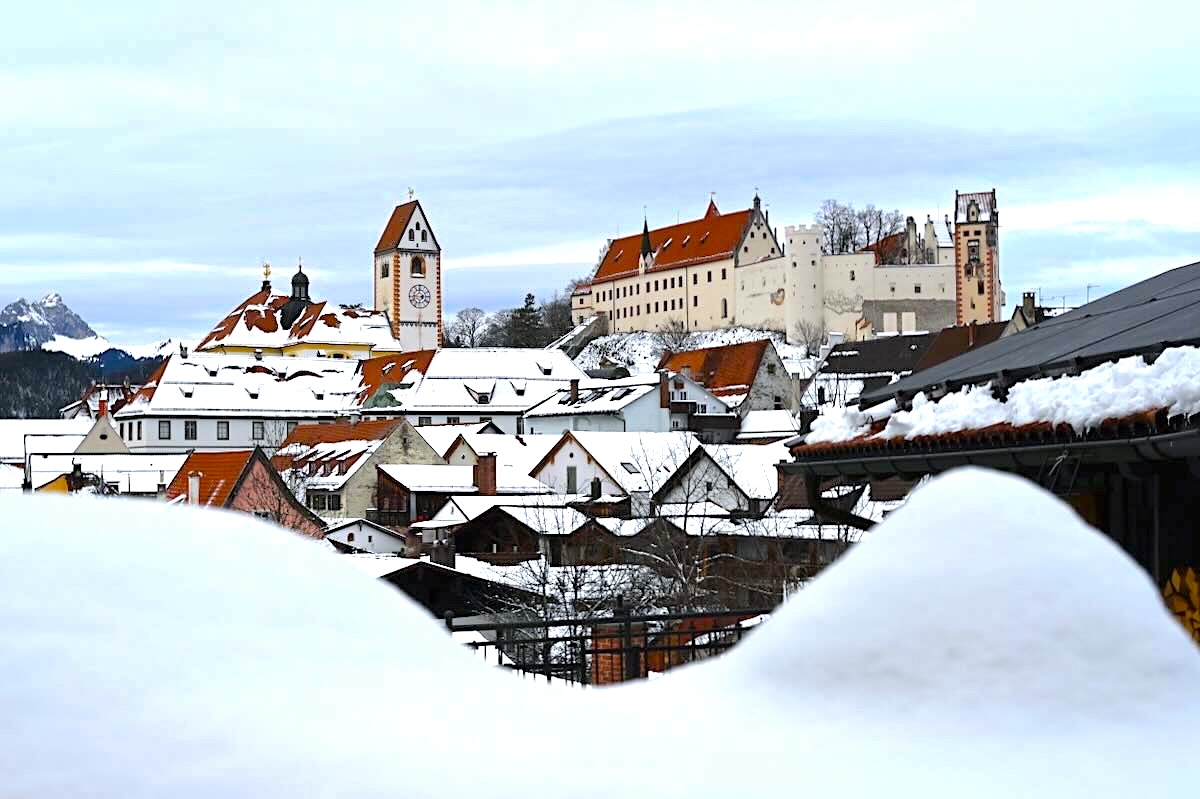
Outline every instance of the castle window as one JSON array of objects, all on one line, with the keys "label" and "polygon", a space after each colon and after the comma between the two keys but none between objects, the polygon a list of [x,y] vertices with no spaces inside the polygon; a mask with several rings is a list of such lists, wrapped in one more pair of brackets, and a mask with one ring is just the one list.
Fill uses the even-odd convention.
[{"label": "castle window", "polygon": [[698,307],[698,298],[697,296],[693,296],[693,307]]},{"label": "castle window", "polygon": [[855,281],[855,272],[854,270],[850,270],[850,281],[853,282]]},{"label": "castle window", "polygon": [[968,260],[972,263],[978,263],[980,259],[980,245],[978,240],[973,240],[968,242]]},{"label": "castle window", "polygon": [[722,268],[721,273],[721,279],[723,280],[727,279],[727,270],[724,268]]},{"label": "castle window", "polygon": [[977,284],[977,293],[982,296],[985,292],[984,285],[984,281],[980,280]]},{"label": "castle window", "polygon": [[423,278],[425,275],[425,267],[423,258],[419,257],[413,257],[411,261],[410,276]]},{"label": "castle window", "polygon": [[708,270],[707,275],[707,282],[710,283],[713,281],[713,274],[711,270]]},{"label": "castle window", "polygon": [[721,318],[728,318],[728,302],[726,298],[722,298],[721,303]]},{"label": "castle window", "polygon": [[385,278],[389,277],[390,272],[389,263],[385,260],[380,263],[380,278]]},{"label": "castle window", "polygon": [[920,294],[921,292],[921,285],[919,284],[915,284],[914,287],[914,293],[916,294]]},{"label": "castle window", "polygon": [[693,274],[693,285],[698,285],[698,274]]}]

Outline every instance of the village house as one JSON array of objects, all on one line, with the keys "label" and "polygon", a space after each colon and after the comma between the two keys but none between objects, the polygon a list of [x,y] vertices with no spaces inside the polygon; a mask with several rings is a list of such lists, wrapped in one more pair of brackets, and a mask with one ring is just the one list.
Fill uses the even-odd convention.
[{"label": "village house", "polygon": [[674,353],[664,352],[657,367],[697,381],[740,416],[755,410],[793,410],[793,390],[790,376],[772,341],[768,339],[704,348]]},{"label": "village house", "polygon": [[396,355],[362,362],[359,371],[360,386],[357,398],[365,418],[393,418],[402,416],[416,426],[493,422],[506,434],[525,433],[523,416],[527,410],[562,389],[568,388],[571,380],[584,380],[586,376],[563,351],[554,349],[487,348],[452,348]]},{"label": "village house", "polygon": [[299,500],[324,519],[363,518],[377,503],[377,465],[385,463],[444,464],[443,460],[405,419],[360,421],[357,416],[348,421],[341,421],[330,424],[299,424],[282,442],[272,458],[272,462]]},{"label": "village house", "polygon": [[528,434],[513,436],[488,432],[466,432],[458,435],[445,454],[445,460],[448,464],[474,466],[482,455],[492,454],[496,456],[498,466],[511,468],[522,474],[529,474],[545,455],[561,438],[561,434]]},{"label": "village house", "polygon": [[380,555],[405,555],[411,548],[406,535],[382,526],[363,518],[345,518],[330,521],[325,533],[325,539],[339,551],[347,553],[370,553]]},{"label": "village house", "polygon": [[684,375],[660,372],[608,380],[573,380],[566,389],[561,390],[525,413],[525,430],[531,433],[559,433],[571,430],[621,432],[664,432],[689,430],[714,439],[730,439],[736,427],[736,418],[730,413],[727,405],[694,380]]},{"label": "village house", "polygon": [[427,442],[434,451],[440,454],[444,461],[451,463],[449,457],[451,450],[461,436],[488,435],[507,435],[491,421],[465,424],[435,424],[414,426],[414,430]]},{"label": "village house", "polygon": [[271,521],[309,537],[323,538],[324,523],[296,499],[260,447],[251,449],[219,452],[207,451],[189,453],[165,492],[167,502],[182,503],[199,507],[224,508],[240,511]]},{"label": "village house", "polygon": [[191,352],[169,356],[124,408],[113,414],[132,452],[222,451],[260,447],[272,453],[298,424],[309,422],[331,422],[353,410],[359,390],[356,361],[350,359]]}]

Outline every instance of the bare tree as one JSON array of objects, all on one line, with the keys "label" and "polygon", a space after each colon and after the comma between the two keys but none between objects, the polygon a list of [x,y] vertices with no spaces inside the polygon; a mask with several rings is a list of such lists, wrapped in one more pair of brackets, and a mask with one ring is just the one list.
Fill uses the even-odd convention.
[{"label": "bare tree", "polygon": [[475,307],[470,307],[458,311],[449,329],[450,336],[459,346],[473,348],[481,345],[487,324],[487,315],[482,309]]},{"label": "bare tree", "polygon": [[793,337],[795,342],[804,346],[806,350],[806,355],[811,356],[819,350],[820,346],[827,341],[827,330],[824,322],[814,322],[802,319],[797,321],[793,327]]},{"label": "bare tree", "polygon": [[655,331],[654,340],[662,349],[673,353],[687,350],[692,336],[683,320],[673,317],[670,318]]},{"label": "bare tree", "polygon": [[861,240],[859,221],[851,205],[841,203],[833,199],[828,199],[823,202],[814,219],[823,228],[822,249],[823,254],[841,254],[854,252]]}]

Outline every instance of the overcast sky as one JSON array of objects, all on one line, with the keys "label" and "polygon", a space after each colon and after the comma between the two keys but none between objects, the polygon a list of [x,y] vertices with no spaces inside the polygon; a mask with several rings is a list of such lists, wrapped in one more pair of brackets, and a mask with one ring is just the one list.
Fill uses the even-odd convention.
[{"label": "overcast sky", "polygon": [[1001,218],[1001,276],[1010,300],[1031,287],[1072,304],[1144,277],[1200,258],[1200,81],[1194,42],[1200,3],[1164,2],[1142,8],[1125,3],[729,3],[340,3],[335,14],[294,3],[137,4],[115,0],[102,4],[22,3],[6,10],[0,30],[0,303],[56,291],[103,334],[126,345],[199,334],[258,287],[261,259],[273,262],[281,286],[302,255],[316,298],[370,302],[371,252],[390,211],[414,187],[445,250],[447,309],[516,305],[528,289],[544,296],[591,269],[606,237],[639,229],[644,206],[654,226],[701,214],[711,191],[725,211],[747,206],[757,186],[778,227],[807,221],[827,196],[942,218],[958,191],[997,189]]}]

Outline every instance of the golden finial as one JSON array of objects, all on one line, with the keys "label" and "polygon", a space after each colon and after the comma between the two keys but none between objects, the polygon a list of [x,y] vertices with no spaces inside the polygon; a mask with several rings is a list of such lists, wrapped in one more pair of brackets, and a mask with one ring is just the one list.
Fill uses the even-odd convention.
[{"label": "golden finial", "polygon": [[271,272],[271,267],[268,261],[263,262],[262,270],[264,279],[269,279]]}]

